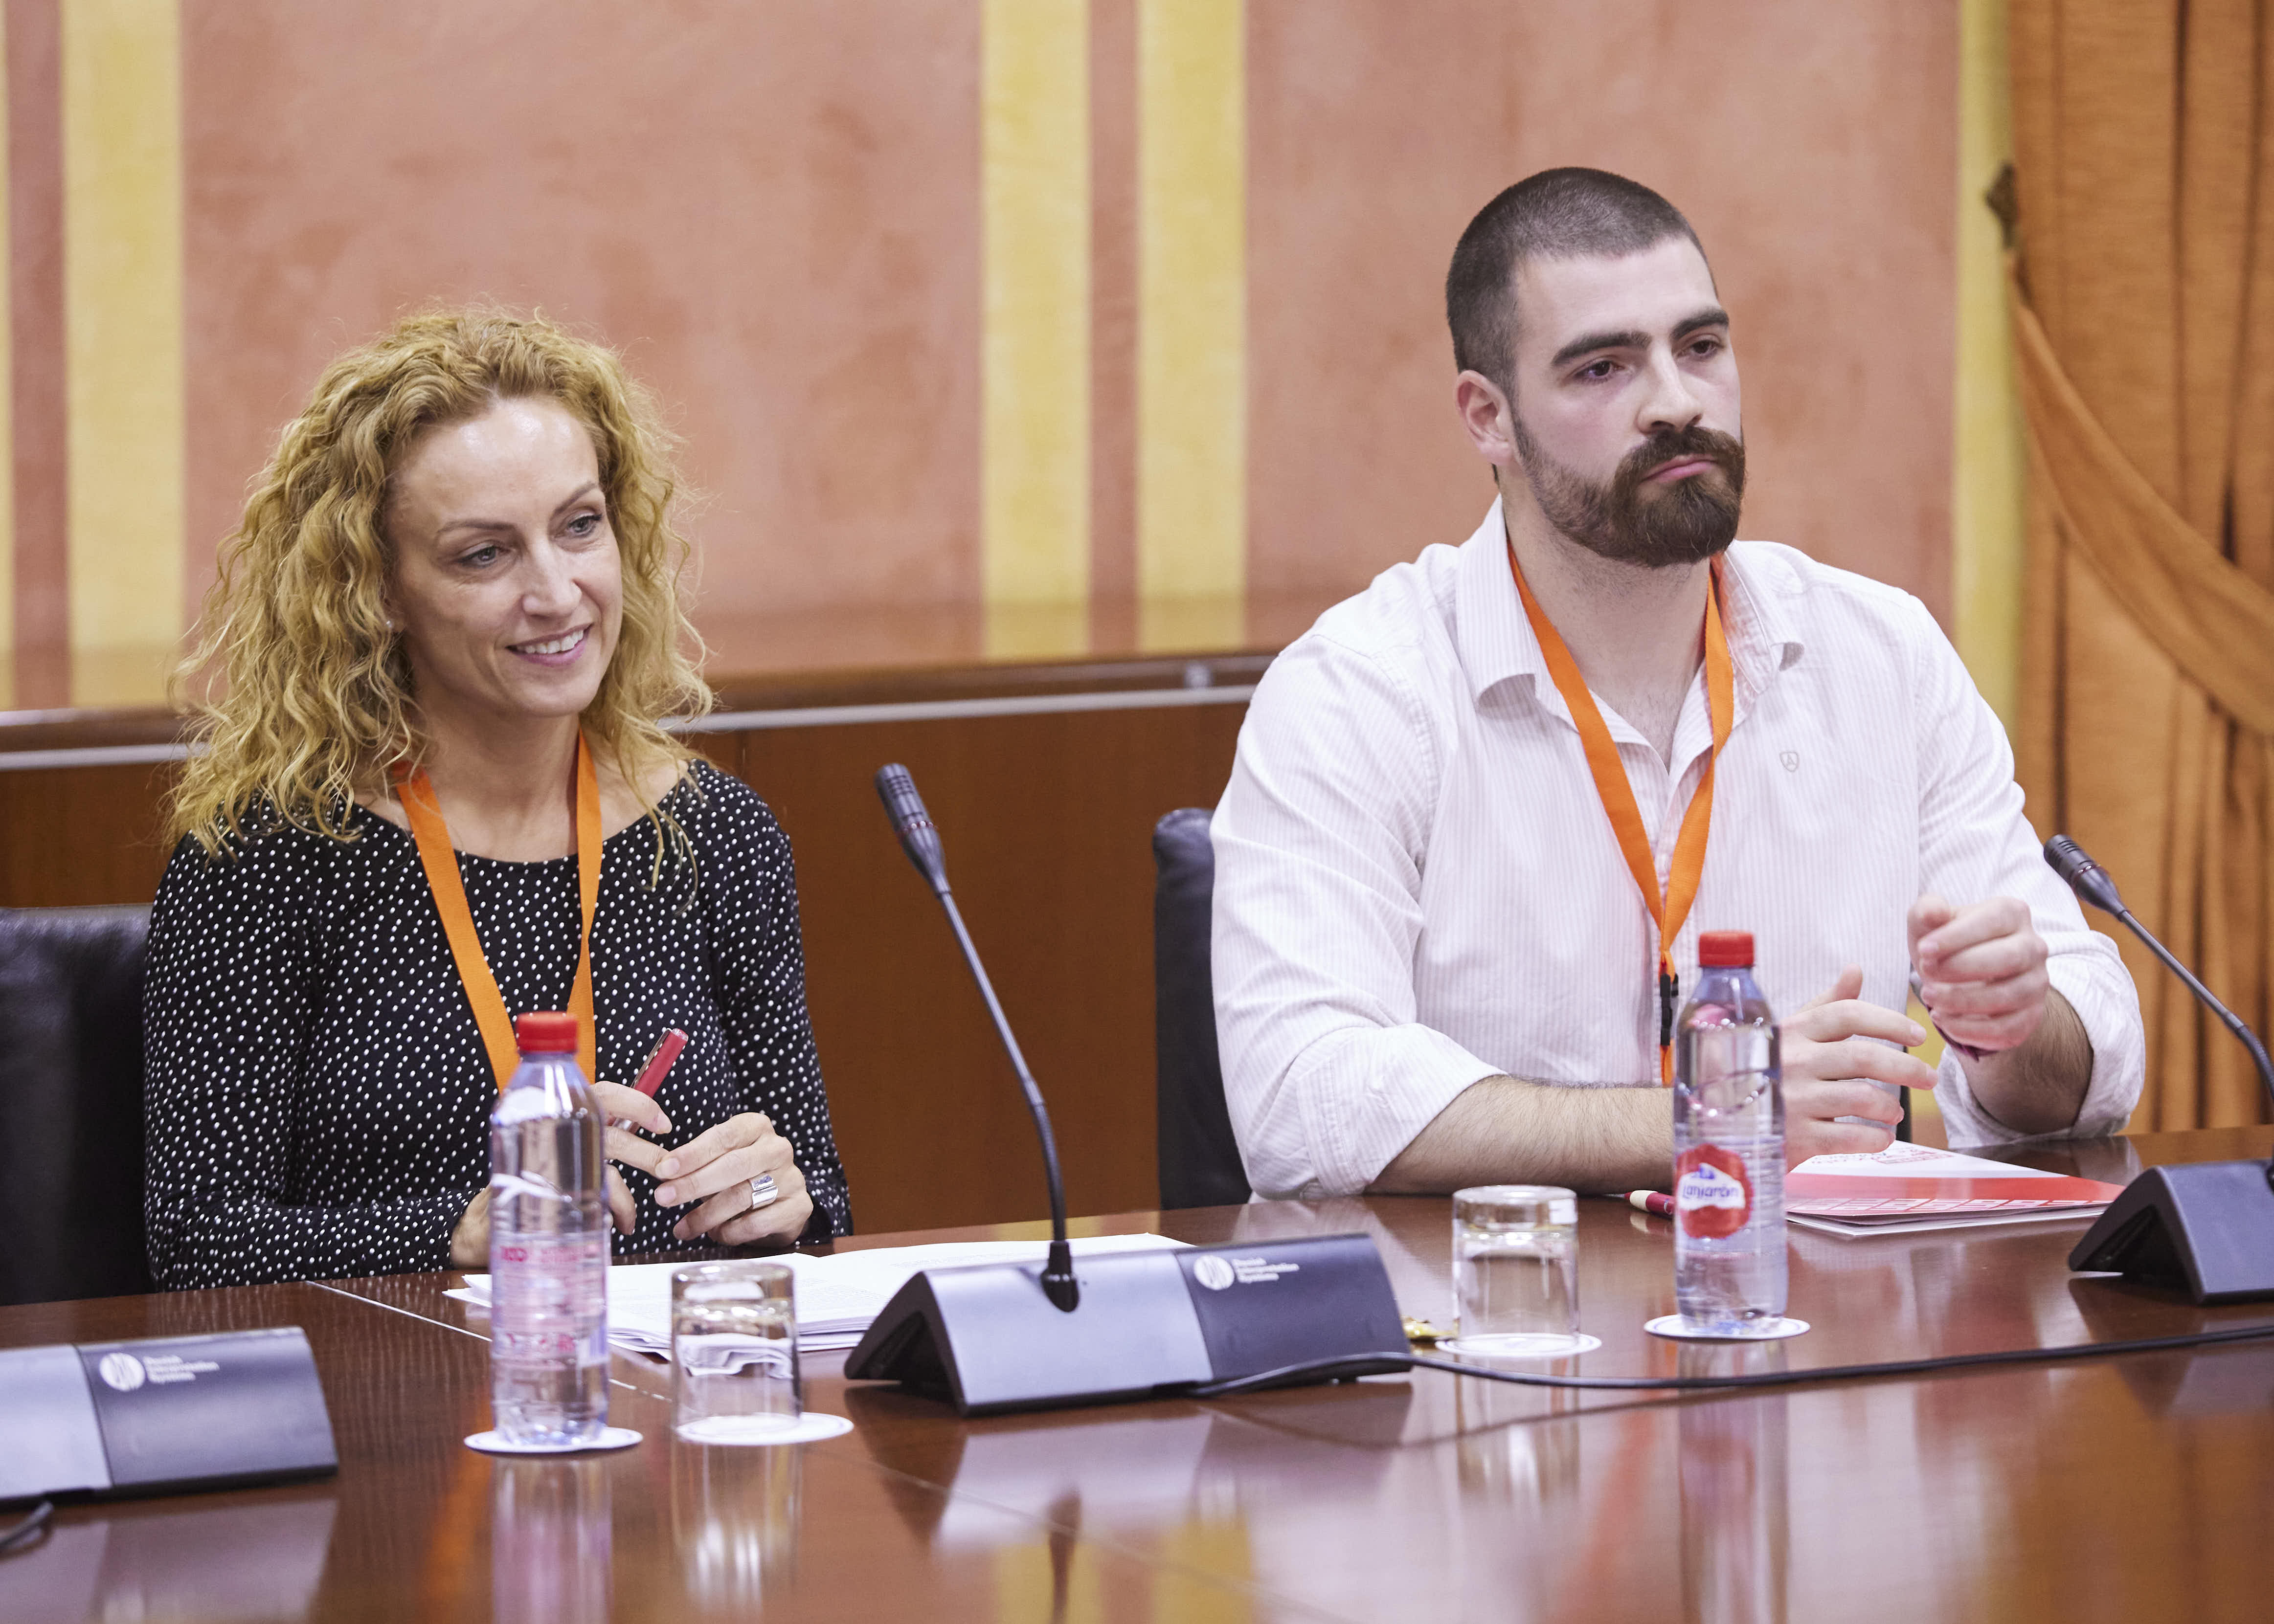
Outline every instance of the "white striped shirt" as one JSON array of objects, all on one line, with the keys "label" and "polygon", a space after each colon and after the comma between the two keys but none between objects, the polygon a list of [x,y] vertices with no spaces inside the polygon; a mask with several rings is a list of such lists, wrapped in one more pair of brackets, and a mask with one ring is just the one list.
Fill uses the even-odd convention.
[{"label": "white striped shirt", "polygon": [[[1656,930],[1621,855],[1570,718],[1515,593],[1498,503],[1465,546],[1434,545],[1329,612],[1269,667],[1243,724],[1232,778],[1215,816],[1214,986],[1226,1096],[1251,1184],[1262,1195],[1311,1196],[1359,1192],[1464,1088],[1495,1074],[1562,1086],[1643,1086],[1657,1078]],[[2145,1056],[2136,993],[2110,940],[2090,930],[2026,823],[2006,735],[1927,610],[1909,595],[1773,544],[1737,542],[1728,553],[1724,608],[1735,672],[1734,726],[1718,769],[1711,837],[1696,901],[1671,952],[1686,989],[1694,980],[1700,929],[1751,929],[1770,1007],[1787,1011],[1825,991],[1845,964],[1863,966],[1864,998],[1900,1011],[1909,998],[1908,907],[1930,891],[1959,906],[2003,894],[2025,899],[2050,950],[2049,978],[2082,1019],[2095,1061],[2075,1134],[2120,1128],[2141,1092]],[[1668,767],[1631,725],[1601,705],[1653,841],[1661,883],[1712,738],[1701,673],[1683,702]],[[2020,1138],[1977,1107],[1954,1056],[1946,1056],[1935,1094],[1954,1146]]]}]

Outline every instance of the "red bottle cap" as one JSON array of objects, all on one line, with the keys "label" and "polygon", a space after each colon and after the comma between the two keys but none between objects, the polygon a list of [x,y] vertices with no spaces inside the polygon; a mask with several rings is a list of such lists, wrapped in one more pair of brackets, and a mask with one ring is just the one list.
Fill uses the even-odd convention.
[{"label": "red bottle cap", "polygon": [[1701,967],[1751,967],[1754,963],[1754,943],[1751,931],[1703,931],[1698,937],[1698,961]]},{"label": "red bottle cap", "polygon": [[534,1011],[519,1015],[515,1021],[517,1046],[523,1054],[556,1053],[575,1053],[579,1046],[576,1018],[571,1013],[556,1011]]}]

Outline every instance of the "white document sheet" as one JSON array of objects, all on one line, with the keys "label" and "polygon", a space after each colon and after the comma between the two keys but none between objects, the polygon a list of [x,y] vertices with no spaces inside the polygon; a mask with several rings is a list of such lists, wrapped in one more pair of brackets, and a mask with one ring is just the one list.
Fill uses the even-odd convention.
[{"label": "white document sheet", "polygon": [[[789,1252],[764,1260],[785,1263],[794,1270],[800,1345],[812,1350],[852,1347],[907,1279],[921,1270],[1002,1262],[1041,1262],[1048,1247],[1043,1241],[949,1243],[847,1252],[823,1258]],[[670,1345],[670,1275],[679,1264],[627,1265],[608,1268],[610,1341],[620,1350],[667,1356]],[[1149,1234],[1074,1238],[1070,1244],[1077,1258],[1111,1252],[1178,1247],[1186,1244]],[[444,1295],[487,1309],[491,1278],[486,1274],[468,1274],[465,1289]]]},{"label": "white document sheet", "polygon": [[1838,1176],[1954,1178],[2059,1177],[2043,1169],[2019,1166],[1924,1146],[1899,1142],[1880,1152],[1816,1155],[1791,1169],[1792,1174],[1826,1174]]}]

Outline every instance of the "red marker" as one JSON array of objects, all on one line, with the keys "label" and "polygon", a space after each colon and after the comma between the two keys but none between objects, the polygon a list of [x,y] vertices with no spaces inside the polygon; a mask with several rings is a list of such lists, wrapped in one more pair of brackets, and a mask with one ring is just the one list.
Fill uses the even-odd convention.
[{"label": "red marker", "polygon": [[666,1028],[644,1063],[634,1086],[637,1092],[653,1098],[689,1041],[686,1034],[678,1028]]},{"label": "red marker", "polygon": [[1630,1205],[1638,1209],[1654,1215],[1669,1218],[1675,1216],[1675,1209],[1673,1199],[1668,1194],[1653,1191],[1637,1191],[1627,1193],[1625,1199]]}]

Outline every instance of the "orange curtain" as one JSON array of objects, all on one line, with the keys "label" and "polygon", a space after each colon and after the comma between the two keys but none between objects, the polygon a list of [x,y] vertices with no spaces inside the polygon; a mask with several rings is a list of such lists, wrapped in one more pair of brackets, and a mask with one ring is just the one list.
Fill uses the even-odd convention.
[{"label": "orange curtain", "polygon": [[[2029,549],[2018,760],[2034,822],[2071,833],[2115,876],[2131,907],[2246,1020],[2267,1029],[2274,869],[2269,799],[2274,782],[2274,0],[2009,0],[2018,225],[2014,291],[2018,367],[2029,444]],[[2157,1131],[2263,1121],[2263,1095],[2245,1055],[2143,950],[2120,934],[2148,1019],[2149,1085],[2132,1125]]]}]

